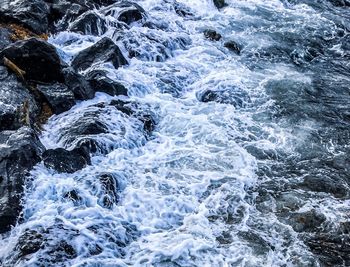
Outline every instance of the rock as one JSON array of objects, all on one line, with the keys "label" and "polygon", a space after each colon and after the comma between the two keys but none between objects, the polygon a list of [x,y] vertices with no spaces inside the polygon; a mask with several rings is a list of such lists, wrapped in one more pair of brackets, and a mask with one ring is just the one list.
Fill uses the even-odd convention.
[{"label": "rock", "polygon": [[214,5],[218,8],[222,8],[226,6],[225,0],[213,0]]},{"label": "rock", "polygon": [[222,37],[221,34],[220,34],[213,30],[209,29],[208,29],[204,31],[204,36],[208,39],[214,41],[219,41],[221,38]]},{"label": "rock", "polygon": [[0,233],[8,231],[11,225],[14,225],[21,210],[21,206],[20,201],[26,176],[33,167],[41,160],[40,157],[45,148],[44,147],[39,140],[34,131],[27,127],[23,127],[16,131],[4,131],[0,133],[0,213]]},{"label": "rock", "polygon": [[0,22],[7,23],[17,23],[22,25],[29,29],[35,33],[39,34],[48,33],[48,16],[49,10],[47,5],[44,1],[40,0],[15,0],[17,1],[9,0],[2,0],[0,3]]},{"label": "rock", "polygon": [[197,96],[200,102],[216,102],[226,104],[230,104],[237,108],[245,107],[244,106],[251,101],[248,94],[244,91],[239,88],[235,87],[233,87],[228,89],[222,90],[214,90],[208,89],[201,93]]},{"label": "rock", "polygon": [[0,130],[16,130],[22,126],[31,123],[40,112],[40,108],[38,107],[36,102],[33,96],[30,92],[22,83],[18,81],[17,77],[13,74],[9,73],[6,67],[0,66]]},{"label": "rock", "polygon": [[72,62],[72,67],[76,70],[85,70],[93,65],[94,63],[112,62],[115,68],[119,68],[119,67],[128,63],[118,46],[108,37],[105,37],[92,46],[87,48],[79,53],[79,54],[75,56]]},{"label": "rock", "polygon": [[43,153],[43,158],[44,164],[47,168],[51,168],[55,170],[60,173],[73,173],[77,171],[82,169],[91,163],[89,154],[85,148],[76,148],[70,151],[66,150],[62,148],[55,149],[51,149],[47,150]]},{"label": "rock", "polygon": [[130,102],[129,102],[117,99],[118,100],[112,100],[110,103],[111,106],[113,106],[120,111],[129,116],[130,116],[135,113],[134,112],[130,104],[132,103]]},{"label": "rock", "polygon": [[44,241],[44,237],[38,232],[34,230],[28,230],[30,229],[26,230],[24,234],[19,237],[18,242],[16,247],[18,248],[21,253],[21,256],[25,256],[37,252],[43,245]]},{"label": "rock", "polygon": [[64,78],[64,82],[73,93],[75,98],[78,100],[85,100],[94,98],[95,93],[93,89],[91,87],[88,81],[83,76],[76,72],[73,68],[69,67],[67,67],[62,70],[62,71]]},{"label": "rock", "polygon": [[82,201],[82,199],[77,191],[78,190],[72,189],[74,190],[71,190],[65,193],[63,197],[66,199],[73,201],[74,203],[78,203]]},{"label": "rock", "polygon": [[4,49],[0,54],[1,60],[4,56],[16,64],[18,67],[26,72],[24,76],[25,79],[33,81],[46,83],[59,82],[63,82],[64,80],[62,73],[61,62],[56,50],[54,46],[40,39],[34,38],[29,39],[15,42]]},{"label": "rock", "polygon": [[103,92],[108,94],[112,96],[123,95],[127,95],[128,92],[124,85],[107,77],[106,73],[103,71],[97,70],[95,70],[87,74],[87,78],[91,87],[96,91]]},{"label": "rock", "polygon": [[326,217],[321,213],[320,213],[313,209],[309,211],[301,213],[292,213],[287,221],[293,228],[296,232],[317,232],[322,223],[326,221]]},{"label": "rock", "polygon": [[39,85],[37,88],[45,97],[51,108],[54,113],[55,114],[59,114],[64,112],[72,108],[75,104],[75,100],[73,92],[71,90],[70,91],[66,85],[58,83],[54,83],[56,84],[48,85]]},{"label": "rock", "polygon": [[349,192],[348,188],[345,182],[341,180],[341,178],[337,179],[333,179],[325,176],[306,176],[301,184],[302,187],[306,188],[315,192],[323,192],[331,194],[338,198],[343,198],[348,196]]},{"label": "rock", "polygon": [[232,41],[229,41],[224,43],[224,47],[225,47],[231,51],[237,54],[238,55],[240,55],[241,49],[239,45],[239,44],[234,41],[230,40]]},{"label": "rock", "polygon": [[123,2],[118,2],[110,6],[109,6],[102,11],[106,16],[111,16],[116,18],[120,21],[125,23],[129,25],[134,22],[140,21],[141,20],[146,16],[146,12],[145,11],[142,7],[135,3],[127,1],[121,1]]},{"label": "rock", "polygon": [[182,17],[193,17],[194,15],[192,11],[191,12],[190,8],[183,4],[176,1],[174,3],[174,9],[177,14]]},{"label": "rock", "polygon": [[96,35],[96,36],[104,34],[107,30],[107,26],[106,21],[93,11],[92,11],[81,14],[69,27],[69,30],[74,32],[78,32],[83,34]]},{"label": "rock", "polygon": [[11,37],[11,33],[9,29],[5,28],[2,28],[0,25],[0,51],[12,43]]}]

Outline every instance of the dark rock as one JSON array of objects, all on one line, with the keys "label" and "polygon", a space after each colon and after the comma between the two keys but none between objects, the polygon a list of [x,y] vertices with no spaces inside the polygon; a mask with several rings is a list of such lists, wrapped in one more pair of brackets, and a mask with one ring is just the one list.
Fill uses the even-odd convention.
[{"label": "dark rock", "polygon": [[300,213],[295,213],[290,215],[288,221],[287,219],[288,222],[293,228],[296,232],[317,232],[322,223],[326,221],[326,217],[322,214],[318,212],[315,210],[311,210],[306,212]]},{"label": "dark rock", "polygon": [[130,105],[131,102],[129,102],[121,100],[117,99],[119,100],[112,100],[110,103],[110,105],[114,106],[117,109],[127,115],[130,116],[135,113]]},{"label": "dark rock", "polygon": [[0,26],[0,51],[12,43],[11,37],[11,33],[9,29],[5,28],[1,28]]},{"label": "dark rock", "polygon": [[43,246],[44,240],[43,235],[38,232],[34,230],[27,230],[24,234],[20,236],[18,240],[17,247],[20,251],[21,252],[21,256],[25,256],[36,252]]},{"label": "dark rock", "polygon": [[51,149],[47,150],[43,153],[43,159],[44,163],[47,168],[51,168],[55,170],[60,173],[73,173],[77,171],[82,169],[91,163],[89,154],[85,148],[76,148],[70,151],[66,150],[62,148],[55,149]]},{"label": "dark rock", "polygon": [[79,195],[77,191],[78,190],[72,189],[74,190],[69,191],[66,193],[65,193],[63,197],[66,199],[68,199],[74,202],[74,203],[78,203],[82,201],[82,199]]},{"label": "dark rock", "polygon": [[97,14],[95,12],[91,11],[92,12],[86,12],[81,15],[70,25],[69,30],[74,32],[78,32],[83,34],[96,35],[100,35],[104,34],[107,30],[107,26],[106,21]]},{"label": "dark rock", "polygon": [[209,89],[205,91],[198,95],[198,99],[202,102],[216,102],[226,104],[230,104],[238,108],[244,107],[246,104],[250,102],[250,99],[248,94],[244,91],[238,88],[234,87],[224,90],[213,90]]},{"label": "dark rock", "polygon": [[118,46],[108,37],[105,37],[92,46],[82,51],[73,59],[72,63],[72,67],[77,70],[85,70],[90,67],[95,63],[100,62],[112,62],[115,68],[119,68],[119,67],[128,63]]},{"label": "dark rock", "polygon": [[34,32],[38,34],[47,33],[48,29],[48,16],[49,10],[47,5],[44,1],[40,0],[19,0],[15,1],[11,0],[2,0],[0,3],[0,22],[7,23],[17,23],[22,25]]},{"label": "dark rock", "polygon": [[224,0],[213,0],[214,5],[218,8],[222,8],[226,6],[226,4]]},{"label": "dark rock", "polygon": [[231,51],[237,54],[238,55],[240,55],[241,49],[239,44],[234,41],[230,40],[232,41],[229,41],[224,43],[224,47],[225,47]]},{"label": "dark rock", "polygon": [[328,177],[322,176],[323,177],[313,176],[306,176],[303,181],[301,185],[303,187],[305,187],[310,190],[317,192],[323,192],[333,194],[335,197],[342,198],[346,197],[348,194],[348,188],[345,182],[342,181],[341,178],[337,179],[333,179]]},{"label": "dark rock", "polygon": [[69,89],[73,92],[76,99],[79,100],[85,100],[94,98],[95,93],[93,89],[91,87],[88,81],[83,76],[76,72],[73,68],[69,67],[63,69],[62,72],[64,76],[65,85],[67,85]]},{"label": "dark rock", "polygon": [[174,9],[177,14],[182,17],[193,17],[194,15],[192,11],[186,6],[183,4],[176,1],[174,3]]},{"label": "dark rock", "polygon": [[143,121],[144,128],[144,132],[145,130],[147,134],[150,134],[155,128],[155,124],[156,124],[153,118],[150,114],[141,114],[138,118],[142,123]]},{"label": "dark rock", "polygon": [[129,25],[134,22],[136,22],[142,20],[145,16],[146,12],[145,11],[142,7],[135,3],[127,1],[121,1],[123,2],[118,2],[110,6],[109,6],[103,11],[105,15],[110,16],[112,16],[116,18],[120,21],[125,23]]},{"label": "dark rock", "polygon": [[45,97],[51,108],[54,113],[55,114],[59,114],[64,112],[70,109],[75,105],[75,101],[73,92],[67,88],[67,86],[63,84],[57,83],[56,84],[48,85],[39,85],[37,88]]},{"label": "dark rock", "polygon": [[221,38],[222,37],[221,34],[220,34],[213,30],[209,29],[208,29],[204,31],[204,36],[208,39],[214,41],[219,41]]},{"label": "dark rock", "polygon": [[31,38],[26,40],[16,42],[5,48],[0,54],[1,60],[4,56],[15,63],[18,67],[27,73],[23,76],[29,80],[46,83],[57,82],[63,82],[64,80],[61,67],[61,62],[56,50],[54,46],[42,40],[35,38]]},{"label": "dark rock", "polygon": [[102,191],[101,202],[102,206],[108,208],[112,208],[113,204],[117,204],[118,200],[117,189],[118,191],[118,183],[114,176],[110,174],[102,174],[99,178],[99,179],[101,186]]},{"label": "dark rock", "polygon": [[6,67],[0,66],[0,101],[2,104],[0,107],[0,130],[15,130],[26,124],[31,123],[40,112],[40,108],[38,107],[34,98],[30,91],[20,82],[14,74],[9,73]]},{"label": "dark rock", "polygon": [[14,225],[21,210],[21,206],[20,201],[26,176],[36,163],[37,164],[40,160],[40,156],[45,149],[34,132],[29,128],[23,127],[16,131],[4,131],[0,133],[0,186],[0,233],[2,233],[9,230],[11,225]]},{"label": "dark rock", "polygon": [[103,92],[108,94],[112,96],[123,95],[127,95],[127,90],[124,85],[107,77],[106,73],[103,71],[97,70],[95,70],[87,74],[87,78],[89,82],[91,87],[96,91]]}]

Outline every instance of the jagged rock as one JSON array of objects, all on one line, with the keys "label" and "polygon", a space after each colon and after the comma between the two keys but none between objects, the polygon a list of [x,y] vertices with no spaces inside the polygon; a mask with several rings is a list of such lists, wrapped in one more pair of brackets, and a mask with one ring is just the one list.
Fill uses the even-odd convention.
[{"label": "jagged rock", "polygon": [[26,176],[33,167],[36,164],[41,160],[40,157],[45,148],[44,147],[39,140],[34,131],[27,127],[23,127],[16,131],[4,131],[0,133],[0,219],[0,233],[8,231],[11,225],[14,225],[21,210],[20,199],[23,192],[23,187]]},{"label": "jagged rock", "polygon": [[88,81],[83,76],[76,72],[73,68],[69,67],[62,69],[62,72],[64,76],[64,82],[73,93],[76,99],[79,100],[84,100],[91,99],[94,97],[95,93],[93,89],[91,87]]},{"label": "jagged rock", "polygon": [[36,252],[43,246],[44,240],[43,235],[38,232],[39,231],[33,230],[27,230],[24,234],[19,237],[18,242],[16,247],[18,248],[21,253],[21,256],[25,256]]},{"label": "jagged rock", "polygon": [[33,96],[27,88],[19,81],[15,75],[10,73],[5,66],[0,66],[0,130],[15,130],[26,124],[30,124],[40,112],[40,109],[37,104]]},{"label": "jagged rock", "polygon": [[225,0],[213,0],[214,5],[218,8],[222,8],[226,6]]},{"label": "jagged rock", "polygon": [[44,96],[49,104],[54,114],[59,114],[64,112],[72,108],[75,104],[75,100],[73,92],[69,89],[66,85],[58,83],[54,83],[56,84],[46,85],[39,85],[37,88]]},{"label": "jagged rock", "polygon": [[106,73],[103,71],[97,70],[95,70],[87,74],[87,78],[89,82],[91,87],[96,91],[103,92],[108,94],[112,96],[121,95],[127,95],[128,92],[124,85],[107,77]]},{"label": "jagged rock", "polygon": [[89,152],[84,148],[76,148],[70,151],[66,150],[62,148],[58,148],[56,149],[52,149],[46,150],[43,154],[43,158],[44,164],[47,168],[51,168],[55,170],[60,173],[73,173],[84,168],[87,165],[91,164]]},{"label": "jagged rock", "polygon": [[92,46],[87,48],[76,55],[72,61],[72,67],[77,70],[85,70],[90,67],[95,63],[100,62],[98,63],[105,62],[112,62],[115,68],[119,68],[119,67],[128,63],[118,46],[108,37],[105,37]]},{"label": "jagged rock", "polygon": [[221,34],[218,33],[214,30],[208,29],[204,31],[204,36],[208,39],[214,41],[219,41],[221,38],[222,37]]},{"label": "jagged rock", "polygon": [[103,12],[106,16],[112,16],[116,18],[120,21],[125,23],[129,25],[134,22],[142,20],[146,15],[146,13],[144,9],[139,5],[135,3],[127,1],[121,1],[123,2],[118,2],[104,9]]},{"label": "jagged rock", "polygon": [[231,51],[237,54],[238,55],[240,55],[241,50],[240,45],[236,42],[231,40],[231,41],[226,42],[224,43],[224,47],[225,47]]},{"label": "jagged rock", "polygon": [[216,102],[226,104],[230,104],[238,108],[244,107],[246,104],[250,102],[250,99],[248,94],[244,91],[239,88],[233,87],[223,90],[212,90],[210,89],[206,90],[198,95],[198,99],[202,102]]},{"label": "jagged rock", "polygon": [[11,37],[11,33],[9,29],[5,28],[1,28],[0,26],[0,51],[12,43]]},{"label": "jagged rock", "polygon": [[83,34],[96,35],[100,35],[104,34],[107,30],[107,26],[106,21],[93,11],[92,11],[81,14],[71,25],[70,24],[69,30],[74,32],[78,32]]},{"label": "jagged rock", "polygon": [[71,190],[65,193],[63,197],[66,199],[73,201],[74,203],[78,203],[82,201],[82,199],[79,194],[77,190],[73,189],[74,190]]},{"label": "jagged rock", "polygon": [[0,54],[0,58],[6,57],[17,65],[18,67],[26,72],[24,76],[25,79],[33,81],[46,83],[57,82],[63,82],[64,80],[62,73],[61,61],[54,46],[40,39],[35,38],[31,38],[26,40],[16,42],[6,47]]},{"label": "jagged rock", "polygon": [[15,0],[17,1],[9,0],[1,0],[0,5],[0,22],[7,23],[17,23],[22,25],[34,32],[38,34],[47,33],[48,31],[48,16],[49,10],[47,5],[44,1],[40,0]]}]

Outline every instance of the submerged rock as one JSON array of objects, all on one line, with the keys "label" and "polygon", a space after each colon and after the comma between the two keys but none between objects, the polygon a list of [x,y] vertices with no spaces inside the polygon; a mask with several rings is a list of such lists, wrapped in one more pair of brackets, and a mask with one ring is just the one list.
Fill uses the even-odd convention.
[{"label": "submerged rock", "polygon": [[25,71],[24,78],[28,80],[39,82],[47,83],[58,82],[63,82],[64,80],[62,73],[61,61],[54,46],[40,39],[36,38],[31,38],[29,39],[15,42],[4,49],[0,54],[0,58],[6,57],[17,65],[21,69]]},{"label": "submerged rock", "polygon": [[214,30],[208,29],[204,31],[204,36],[208,39],[214,41],[219,41],[221,38],[222,37],[221,34],[218,33]]},{"label": "submerged rock", "polygon": [[107,74],[103,71],[97,70],[93,70],[95,71],[90,72],[87,74],[87,78],[89,82],[91,87],[96,91],[103,92],[108,94],[112,96],[123,95],[127,95],[128,92],[124,85],[107,77]]},{"label": "submerged rock", "polygon": [[23,192],[23,187],[26,177],[35,164],[36,164],[41,160],[40,157],[44,150],[43,146],[34,132],[34,131],[27,127],[23,127],[16,131],[4,131],[0,133],[0,215],[0,233],[2,233],[9,230],[11,225],[14,225],[21,210],[20,200]]},{"label": "submerged rock", "polygon": [[29,229],[24,232],[24,234],[19,237],[18,242],[16,247],[18,248],[21,254],[21,256],[25,256],[36,252],[41,249],[44,243],[44,238],[42,234],[35,230],[29,230]]},{"label": "submerged rock", "polygon": [[52,110],[55,114],[59,114],[64,112],[72,108],[75,104],[75,100],[73,92],[71,90],[70,91],[66,85],[58,83],[54,83],[56,84],[48,85],[40,85],[37,87],[39,91],[43,94],[50,106]]},{"label": "submerged rock", "polygon": [[248,94],[244,91],[239,88],[234,87],[223,90],[212,90],[210,89],[206,90],[198,95],[198,99],[202,102],[216,102],[226,104],[230,104],[238,108],[244,107],[246,104],[250,102],[250,99]]},{"label": "submerged rock", "polygon": [[119,67],[128,63],[118,46],[108,37],[105,37],[92,46],[87,48],[79,53],[72,61],[72,67],[77,70],[85,70],[90,67],[95,63],[112,62],[115,68],[119,68]]},{"label": "submerged rock", "polygon": [[47,33],[48,31],[48,19],[49,9],[47,5],[44,1],[40,0],[15,0],[17,1],[9,0],[1,0],[0,5],[0,22],[7,23],[17,23],[22,25],[29,29],[38,34]]},{"label": "submerged rock", "polygon": [[43,154],[43,159],[44,163],[47,168],[51,168],[55,170],[60,173],[73,173],[77,171],[82,169],[91,163],[90,158],[88,151],[84,148],[76,148],[70,151],[66,150],[62,148],[58,148],[56,149],[52,149],[46,150]]},{"label": "submerged rock", "polygon": [[226,42],[224,43],[224,47],[225,47],[231,51],[237,54],[238,55],[240,55],[241,50],[240,45],[236,42],[231,40],[231,41]]}]

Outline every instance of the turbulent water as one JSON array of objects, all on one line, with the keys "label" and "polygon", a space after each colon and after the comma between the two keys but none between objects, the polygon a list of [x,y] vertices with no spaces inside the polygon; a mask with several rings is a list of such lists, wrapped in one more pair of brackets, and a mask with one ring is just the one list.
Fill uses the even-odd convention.
[{"label": "turbulent water", "polygon": [[[104,35],[113,39],[126,55],[132,49],[136,55],[126,66],[116,69],[110,64],[96,64],[94,68],[107,70],[110,78],[120,81],[129,89],[129,97],[139,110],[152,115],[156,126],[149,136],[145,135],[142,123],[113,108],[100,105],[116,98],[99,92],[94,99],[78,103],[74,108],[49,120],[40,139],[47,148],[72,148],[81,140],[68,138],[69,127],[94,112],[99,112],[98,118],[108,127],[108,133],[91,135],[108,153],[97,151],[92,158],[92,165],[72,174],[59,174],[40,163],[32,172],[25,189],[23,219],[0,243],[0,258],[4,266],[244,266],[350,266],[349,149],[350,123],[350,10],[348,1],[306,0],[230,0],[225,8],[218,10],[210,0],[139,0],[138,4],[146,10],[148,25],[135,22],[129,29],[115,30],[112,16],[105,17],[111,25]],[[50,42],[56,46],[63,60],[69,62],[74,55],[103,38],[69,32],[62,32],[50,38]],[[29,231],[43,240],[40,249],[32,255],[22,256],[20,247]],[[221,101],[201,102],[200,97],[207,90],[220,91]],[[206,39],[202,32],[209,28],[221,33],[224,38],[217,42]],[[233,40],[242,46],[240,56],[225,48],[223,42]],[[116,181],[108,190],[100,178],[109,174]],[[117,204],[105,205],[106,196],[117,198]],[[74,195],[74,201],[67,199],[67,192]]]}]

